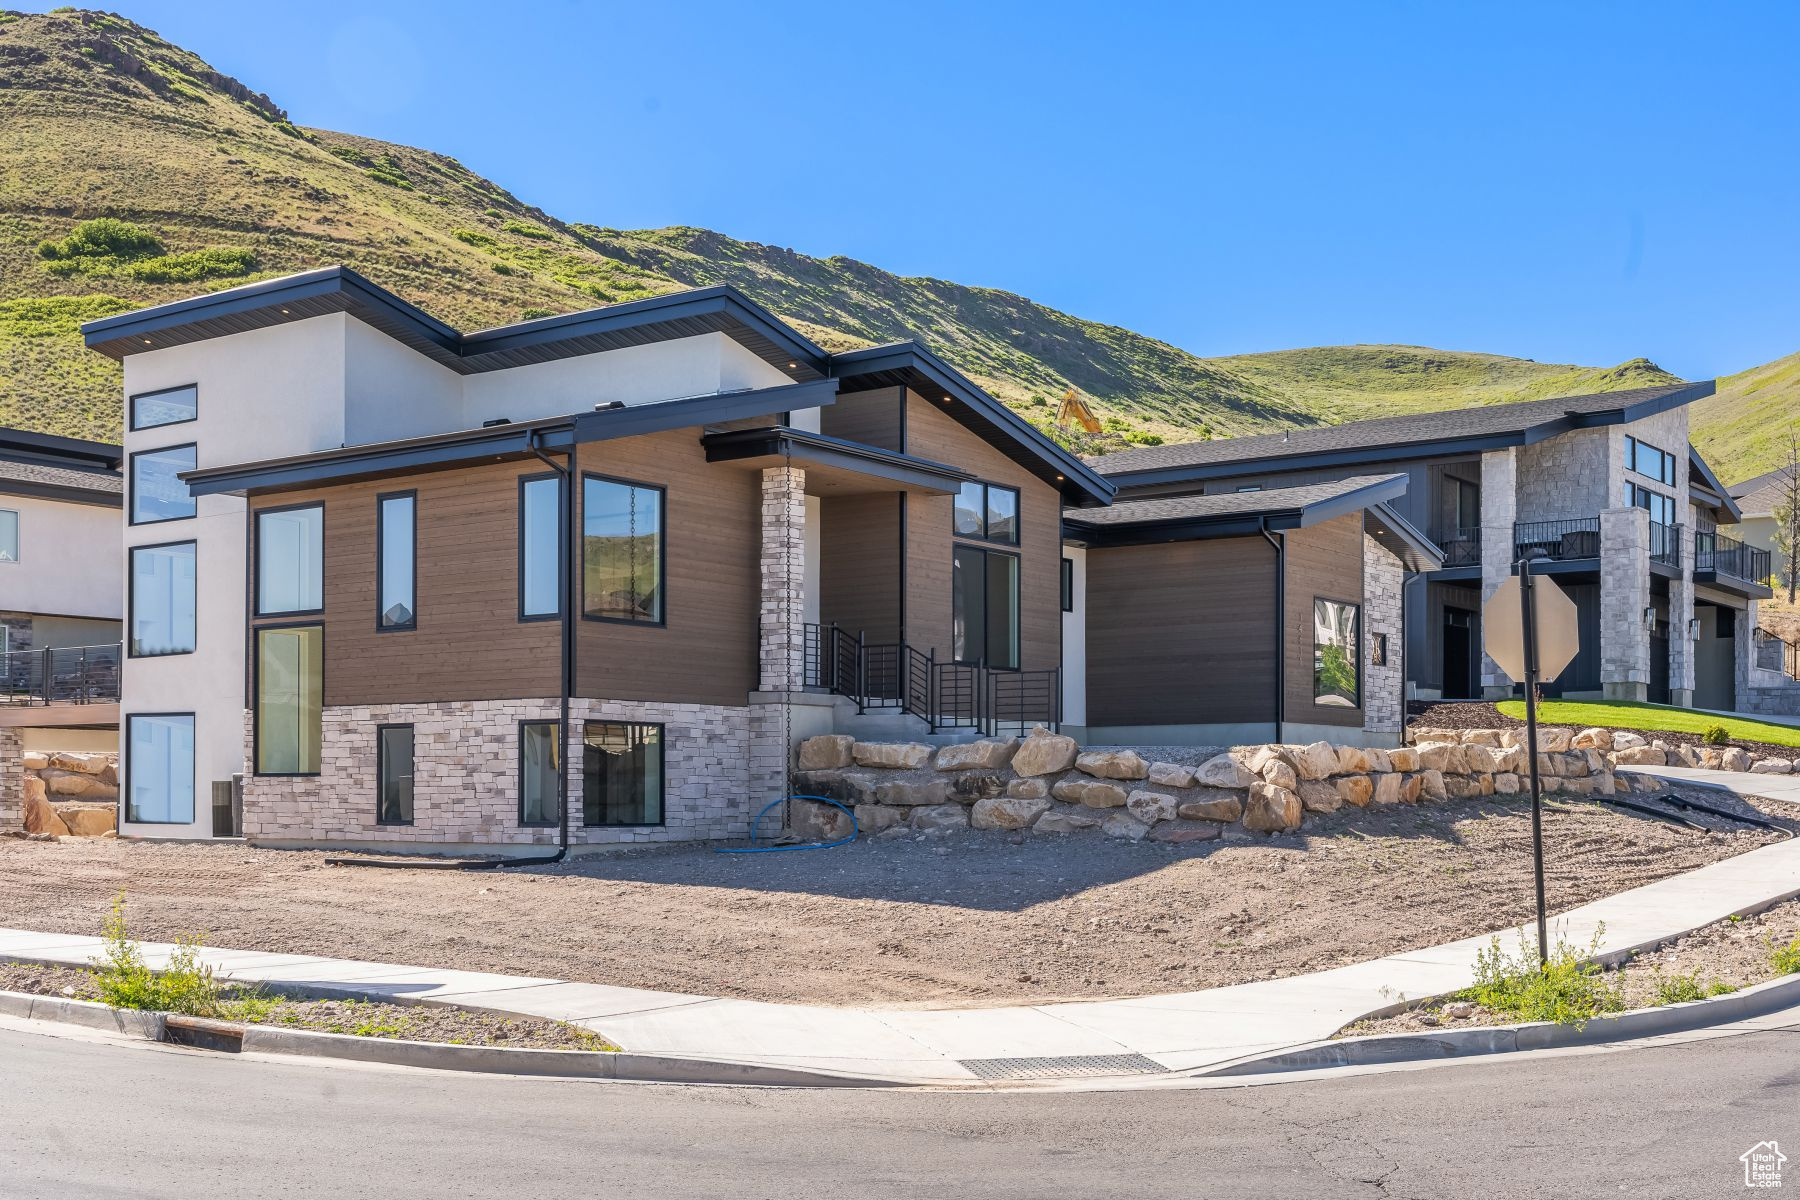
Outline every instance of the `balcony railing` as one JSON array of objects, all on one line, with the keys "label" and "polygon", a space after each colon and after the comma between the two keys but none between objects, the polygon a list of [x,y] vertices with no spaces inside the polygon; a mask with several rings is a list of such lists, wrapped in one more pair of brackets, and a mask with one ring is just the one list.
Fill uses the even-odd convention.
[{"label": "balcony railing", "polygon": [[804,627],[803,684],[844,696],[856,703],[859,713],[874,709],[897,709],[923,720],[931,732],[955,728],[972,728],[991,736],[1004,731],[1026,731],[1036,723],[1058,729],[1061,717],[1061,670],[998,670],[979,664],[939,661],[934,653],[897,642],[870,643],[861,632],[853,634],[837,626],[809,624]]},{"label": "balcony railing", "polygon": [[1477,527],[1448,527],[1439,529],[1433,533],[1433,540],[1444,552],[1444,567],[1479,566],[1481,561],[1481,528]]},{"label": "balcony railing", "polygon": [[1514,523],[1515,558],[1530,556],[1558,561],[1597,558],[1600,552],[1600,523],[1597,517]]},{"label": "balcony railing", "polygon": [[1735,538],[1713,532],[1702,531],[1695,534],[1695,570],[1727,575],[1747,582],[1762,583],[1768,579],[1771,572],[1770,555],[1768,551],[1748,545]]},{"label": "balcony railing", "polygon": [[119,700],[120,644],[0,652],[0,704],[29,705],[115,703]]},{"label": "balcony railing", "polygon": [[1649,525],[1649,554],[1651,561],[1672,567],[1680,567],[1681,525],[1669,525],[1651,521]]}]

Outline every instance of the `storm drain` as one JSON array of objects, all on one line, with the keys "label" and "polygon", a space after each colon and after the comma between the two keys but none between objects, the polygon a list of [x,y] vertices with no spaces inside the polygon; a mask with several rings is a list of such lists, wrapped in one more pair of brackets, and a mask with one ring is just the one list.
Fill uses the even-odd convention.
[{"label": "storm drain", "polygon": [[999,1058],[960,1060],[960,1065],[982,1079],[1011,1080],[1088,1077],[1162,1072],[1169,1069],[1142,1054]]}]

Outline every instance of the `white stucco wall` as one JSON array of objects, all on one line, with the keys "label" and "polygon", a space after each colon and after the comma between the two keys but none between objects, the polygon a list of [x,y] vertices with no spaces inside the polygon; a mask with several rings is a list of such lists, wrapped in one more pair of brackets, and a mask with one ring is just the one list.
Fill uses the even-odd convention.
[{"label": "white stucco wall", "polygon": [[416,437],[467,427],[463,422],[463,382],[465,377],[353,318],[345,320],[344,440],[352,445]]},{"label": "white stucco wall", "polygon": [[0,611],[119,620],[122,614],[122,566],[119,552],[123,518],[119,508],[0,494],[0,509],[18,513],[20,554],[18,562],[0,562]]}]

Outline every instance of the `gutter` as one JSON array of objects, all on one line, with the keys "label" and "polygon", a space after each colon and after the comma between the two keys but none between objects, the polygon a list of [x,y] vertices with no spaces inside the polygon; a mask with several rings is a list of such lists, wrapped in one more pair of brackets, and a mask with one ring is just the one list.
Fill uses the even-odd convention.
[{"label": "gutter", "polygon": [[1262,518],[1258,530],[1275,551],[1275,616],[1276,664],[1274,698],[1274,742],[1280,744],[1284,741],[1286,644],[1285,637],[1285,536],[1272,533],[1267,526],[1267,518]]}]

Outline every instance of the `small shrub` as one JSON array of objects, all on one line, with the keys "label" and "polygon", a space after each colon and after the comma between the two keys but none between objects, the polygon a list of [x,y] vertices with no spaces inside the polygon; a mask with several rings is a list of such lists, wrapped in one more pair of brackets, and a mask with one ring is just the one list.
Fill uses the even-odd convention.
[{"label": "small shrub", "polygon": [[495,239],[489,234],[481,231],[463,228],[458,228],[451,231],[454,238],[467,244],[479,247],[491,247],[495,245]]},{"label": "small shrub", "polygon": [[245,248],[211,247],[199,250],[157,257],[127,264],[120,273],[146,282],[161,283],[194,282],[207,279],[235,277],[251,273],[258,265],[255,253]]},{"label": "small shrub", "polygon": [[557,315],[553,310],[539,307],[529,307],[521,311],[521,320],[533,320]]},{"label": "small shrub", "polygon": [[1124,440],[1130,444],[1148,446],[1156,446],[1164,444],[1164,437],[1151,433],[1139,431],[1135,431],[1124,434]]},{"label": "small shrub", "polygon": [[1721,725],[1712,725],[1705,730],[1702,735],[1702,741],[1706,744],[1716,746],[1728,744],[1730,737],[1729,731]]},{"label": "small shrub", "polygon": [[502,230],[536,240],[550,240],[554,237],[553,233],[539,226],[526,222],[515,220],[508,220],[501,225]]},{"label": "small shrub", "polygon": [[1475,986],[1459,995],[1494,1011],[1508,1014],[1522,1021],[1550,1021],[1580,1029],[1595,1016],[1620,1010],[1624,1003],[1617,989],[1604,981],[1600,968],[1591,961],[1603,933],[1601,928],[1585,950],[1559,939],[1551,950],[1547,966],[1539,964],[1535,946],[1521,939],[1517,955],[1508,955],[1497,936],[1477,954]]},{"label": "small shrub", "polygon": [[53,261],[67,261],[85,259],[130,259],[163,254],[166,248],[163,242],[153,234],[129,222],[114,218],[104,217],[81,222],[64,238],[58,241],[43,240],[37,248],[40,258]]},{"label": "small shrub", "polygon": [[126,895],[121,891],[114,899],[111,915],[104,924],[104,956],[96,962],[95,980],[104,1001],[113,1008],[175,1012],[185,1015],[215,1018],[226,1016],[230,1007],[210,968],[199,963],[197,942],[183,937],[163,972],[152,971],[144,962],[140,946],[129,935],[125,913]]},{"label": "small shrub", "polygon": [[1697,969],[1690,973],[1664,976],[1659,973],[1656,979],[1656,1001],[1658,1005],[1665,1005],[1695,1001],[1730,993],[1736,990],[1734,986],[1716,978],[1706,984],[1701,982],[1700,973]]},{"label": "small shrub", "polygon": [[332,146],[327,149],[329,153],[341,159],[354,165],[367,167],[373,165],[373,160],[364,152],[357,148],[349,146]]},{"label": "small shrub", "polygon": [[1784,946],[1776,944],[1771,938],[1769,944],[1771,965],[1776,975],[1783,975],[1800,973],[1800,935],[1796,937]]},{"label": "small shrub", "polygon": [[413,190],[414,186],[409,179],[378,167],[368,167],[364,172],[369,178],[386,185],[407,190]]}]

